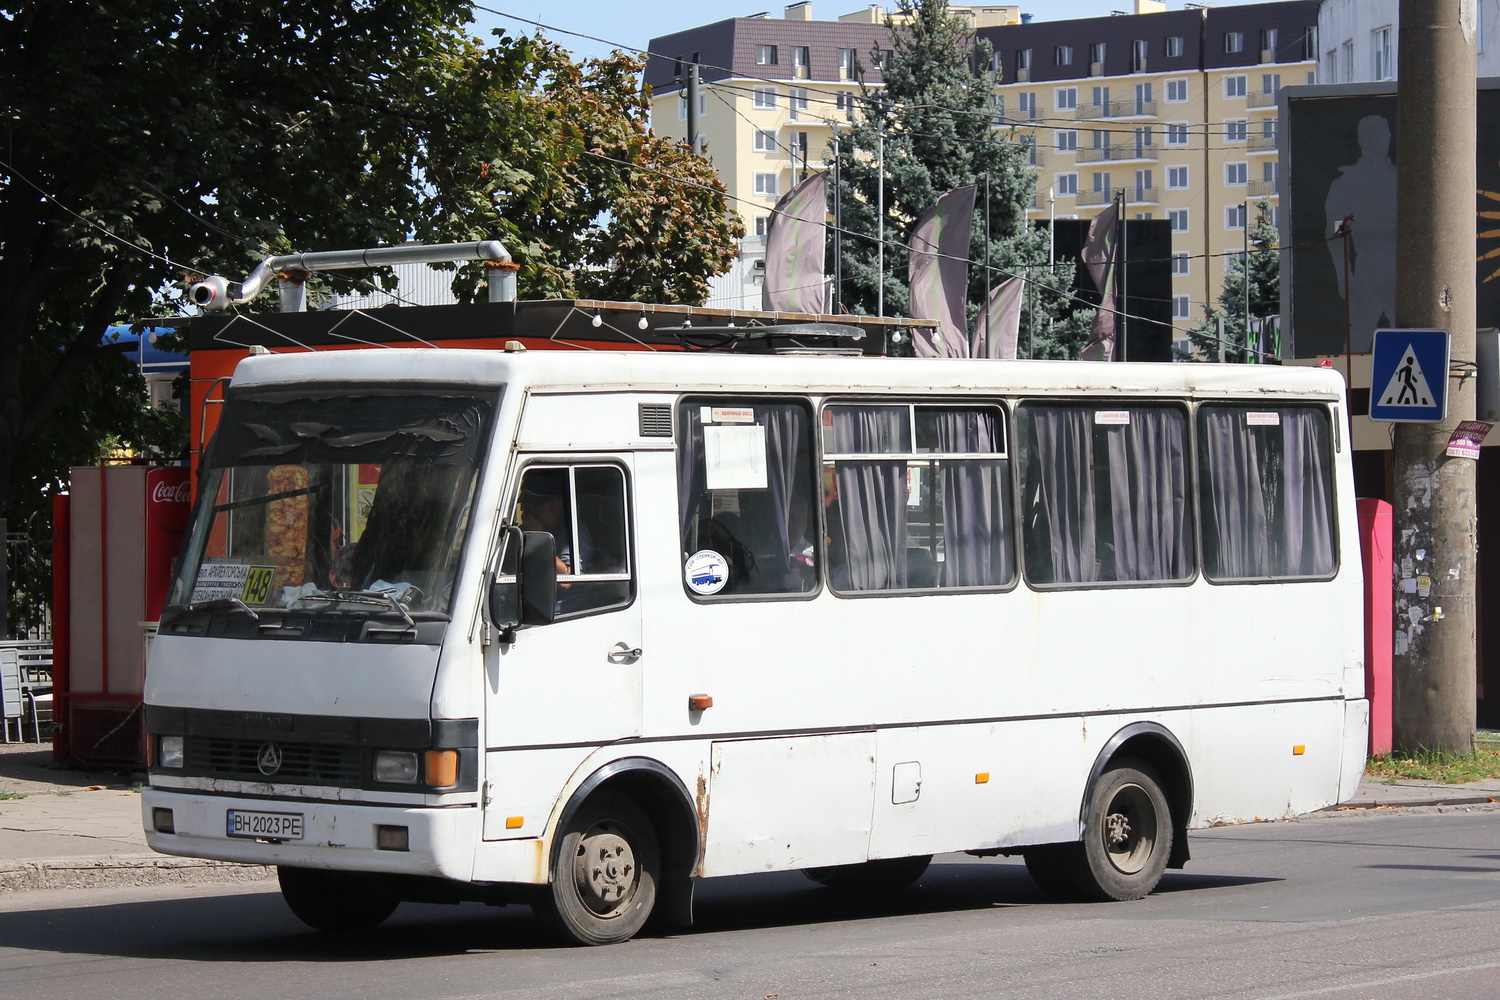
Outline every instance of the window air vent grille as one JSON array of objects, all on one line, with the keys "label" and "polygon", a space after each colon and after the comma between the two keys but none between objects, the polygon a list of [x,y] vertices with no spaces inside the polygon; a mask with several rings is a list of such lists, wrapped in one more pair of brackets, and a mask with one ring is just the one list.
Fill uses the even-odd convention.
[{"label": "window air vent grille", "polygon": [[639,426],[641,437],[665,437],[670,438],[672,434],[672,418],[670,406],[661,404],[639,404]]}]

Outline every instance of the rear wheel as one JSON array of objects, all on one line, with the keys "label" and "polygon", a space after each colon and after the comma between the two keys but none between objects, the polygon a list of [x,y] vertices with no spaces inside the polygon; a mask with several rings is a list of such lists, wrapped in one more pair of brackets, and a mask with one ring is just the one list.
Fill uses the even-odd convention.
[{"label": "rear wheel", "polygon": [[637,933],[649,917],[655,902],[660,865],[657,835],[648,817],[635,801],[619,794],[603,793],[590,797],[574,814],[560,844],[552,880],[533,906],[539,918],[553,933],[569,943],[599,945],[624,942]]},{"label": "rear wheel", "polygon": [[931,855],[904,858],[871,860],[863,863],[803,869],[809,879],[831,888],[848,891],[882,891],[902,889],[914,883],[924,874],[930,863]]},{"label": "rear wheel", "polygon": [[1085,818],[1080,867],[1074,871],[1078,887],[1088,897],[1101,900],[1126,900],[1143,898],[1156,887],[1164,871],[1171,851],[1173,832],[1169,807],[1159,776],[1151,766],[1140,760],[1122,760],[1105,771],[1092,789]]},{"label": "rear wheel", "polygon": [[399,905],[400,899],[383,889],[369,876],[360,873],[309,869],[281,866],[278,870],[278,879],[284,900],[297,918],[316,930],[337,933],[353,933],[371,930],[386,920]]}]

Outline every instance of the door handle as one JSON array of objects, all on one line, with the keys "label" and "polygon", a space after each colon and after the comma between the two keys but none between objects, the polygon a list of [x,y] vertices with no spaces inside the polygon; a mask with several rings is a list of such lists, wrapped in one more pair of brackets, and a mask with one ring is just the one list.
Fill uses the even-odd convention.
[{"label": "door handle", "polygon": [[642,656],[642,650],[638,647],[630,647],[624,640],[616,643],[606,656],[610,661],[616,663],[633,663]]}]

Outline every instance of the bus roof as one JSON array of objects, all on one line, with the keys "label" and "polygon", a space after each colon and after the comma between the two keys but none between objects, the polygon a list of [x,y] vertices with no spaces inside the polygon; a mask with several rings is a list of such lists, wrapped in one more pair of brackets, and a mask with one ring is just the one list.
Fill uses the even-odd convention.
[{"label": "bus roof", "polygon": [[745,355],[709,352],[498,351],[393,348],[258,355],[244,359],[234,371],[233,388],[319,382],[468,384],[473,386],[522,385],[534,391],[587,391],[886,392],[920,391],[937,395],[1085,393],[1095,395],[1150,393],[1186,397],[1265,394],[1337,399],[1343,396],[1343,376],[1329,369],[1238,364],[916,359],[814,355]]}]

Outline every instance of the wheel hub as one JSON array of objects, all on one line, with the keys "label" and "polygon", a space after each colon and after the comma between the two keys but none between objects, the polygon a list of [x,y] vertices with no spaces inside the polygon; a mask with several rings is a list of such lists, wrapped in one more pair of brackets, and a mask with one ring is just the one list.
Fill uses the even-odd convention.
[{"label": "wheel hub", "polygon": [[608,831],[595,829],[581,838],[574,866],[574,879],[581,899],[595,914],[608,915],[623,908],[629,901],[635,889],[637,869],[633,851],[628,840]]},{"label": "wheel hub", "polygon": [[1110,863],[1120,872],[1130,875],[1136,874],[1146,866],[1154,848],[1155,810],[1147,793],[1139,785],[1129,784],[1118,789],[1104,816],[1102,833]]}]

